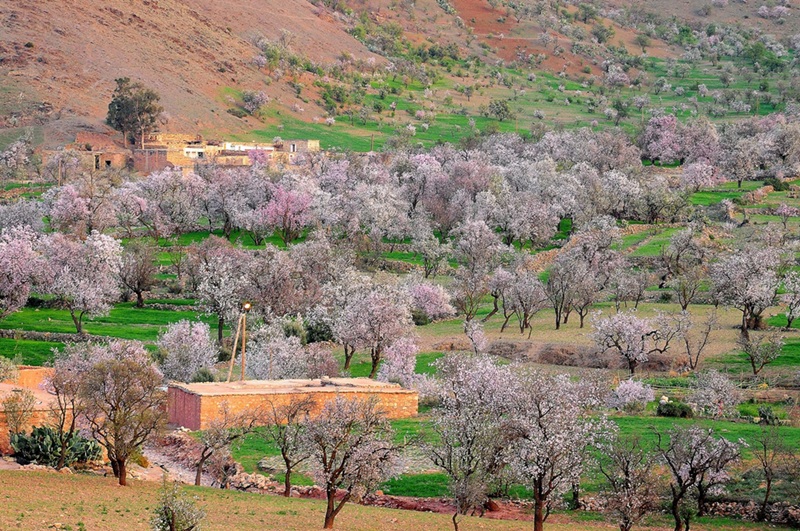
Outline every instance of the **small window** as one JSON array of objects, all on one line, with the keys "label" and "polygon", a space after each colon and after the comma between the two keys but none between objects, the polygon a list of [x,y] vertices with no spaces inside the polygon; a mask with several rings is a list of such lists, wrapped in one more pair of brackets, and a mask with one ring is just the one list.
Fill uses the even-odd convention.
[{"label": "small window", "polygon": [[100,168],[100,157],[99,155],[95,155],[94,158],[94,168],[99,170]]},{"label": "small window", "polygon": [[110,168],[112,165],[112,161],[110,160],[105,160],[105,166],[106,168]]},{"label": "small window", "polygon": [[294,153],[295,152],[297,151],[296,147],[296,143],[295,145],[294,143],[290,145],[290,152]]}]

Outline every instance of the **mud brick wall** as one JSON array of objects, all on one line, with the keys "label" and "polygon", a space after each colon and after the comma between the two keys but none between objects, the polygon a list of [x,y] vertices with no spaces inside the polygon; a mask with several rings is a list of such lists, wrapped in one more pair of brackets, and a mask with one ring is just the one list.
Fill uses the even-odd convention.
[{"label": "mud brick wall", "polygon": [[277,407],[290,402],[294,399],[308,397],[316,401],[316,406],[312,411],[312,415],[318,413],[327,401],[334,400],[337,394],[349,399],[366,399],[377,396],[379,405],[387,414],[390,419],[406,418],[416,416],[418,411],[418,396],[416,392],[400,388],[388,389],[350,389],[332,386],[327,388],[309,390],[262,392],[205,395],[196,393],[177,385],[171,385],[168,390],[168,420],[170,424],[185,427],[191,430],[205,430],[211,421],[219,417],[222,404],[226,403],[229,410],[233,413],[260,407],[269,407],[270,403]]}]

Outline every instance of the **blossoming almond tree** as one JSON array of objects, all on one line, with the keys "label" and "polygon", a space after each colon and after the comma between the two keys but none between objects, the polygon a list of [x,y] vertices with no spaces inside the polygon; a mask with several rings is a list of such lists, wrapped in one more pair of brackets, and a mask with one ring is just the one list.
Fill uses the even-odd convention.
[{"label": "blossoming almond tree", "polygon": [[11,227],[0,232],[0,320],[23,307],[27,301],[33,285],[41,270],[41,259],[35,248],[38,237],[32,230],[26,227]]},{"label": "blossoming almond tree", "polygon": [[635,373],[636,368],[642,363],[648,361],[650,355],[657,353],[663,353],[668,350],[673,339],[678,338],[683,332],[682,328],[676,325],[681,322],[669,319],[665,315],[661,315],[656,319],[647,319],[638,317],[635,310],[631,310],[604,317],[598,312],[593,320],[594,329],[592,336],[598,348],[604,351],[611,351],[622,357],[627,364],[631,375]]},{"label": "blossoming almond tree", "polygon": [[122,249],[118,241],[107,235],[92,233],[84,242],[74,241],[59,233],[54,233],[41,242],[42,254],[46,260],[46,272],[47,278],[42,284],[43,291],[54,296],[57,301],[69,311],[75,325],[77,333],[83,333],[83,320],[85,316],[105,315],[110,309],[112,304],[119,295],[118,275],[120,270]]},{"label": "blossoming almond tree", "polygon": [[[337,516],[347,502],[361,498],[395,473],[400,447],[393,442],[393,431],[384,413],[379,407],[376,399],[361,400],[357,399],[349,400],[339,394],[335,399],[326,403],[319,415],[307,422],[304,438],[306,447],[311,456],[311,466],[314,478],[326,493],[326,510],[324,524],[324,529],[332,529]],[[337,496],[339,490],[345,491],[343,495]]]}]

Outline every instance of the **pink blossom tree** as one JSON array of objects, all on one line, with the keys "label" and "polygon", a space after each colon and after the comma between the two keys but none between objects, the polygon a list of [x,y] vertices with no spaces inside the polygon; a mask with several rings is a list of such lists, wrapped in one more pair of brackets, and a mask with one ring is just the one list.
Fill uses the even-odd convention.
[{"label": "pink blossom tree", "polygon": [[42,261],[36,249],[38,236],[30,229],[26,227],[13,227],[0,231],[0,320],[23,307],[27,301],[34,284],[39,277],[42,265]]},{"label": "pink blossom tree", "polygon": [[567,375],[546,375],[535,371],[522,376],[519,391],[516,395],[511,415],[512,423],[509,429],[512,436],[508,446],[511,468],[516,478],[532,489],[534,500],[534,531],[542,531],[552,497],[574,488],[580,481],[586,459],[585,455],[589,447],[598,445],[611,435],[612,427],[604,418],[592,414],[592,410],[600,404],[590,382],[583,380],[575,382]]},{"label": "pink blossom tree", "polygon": [[505,431],[499,421],[505,413],[509,413],[517,385],[513,372],[509,366],[501,366],[486,355],[467,356],[460,354],[449,354],[436,362],[441,382],[440,403],[432,412],[432,429],[437,436],[423,446],[425,452],[435,464],[447,474],[451,492],[455,500],[455,512],[452,518],[455,530],[458,531],[458,518],[483,505],[487,501],[489,489],[495,476],[508,465],[505,453]]},{"label": "pink blossom tree", "polygon": [[681,184],[687,189],[696,192],[703,188],[713,187],[721,182],[714,166],[704,161],[698,161],[686,165],[682,168],[681,179]]},{"label": "pink blossom tree", "polygon": [[299,237],[303,229],[307,227],[312,220],[312,212],[311,207],[313,199],[311,194],[302,190],[290,189],[280,184],[272,188],[272,197],[264,207],[264,216],[266,223],[277,231],[286,246]]},{"label": "pink blossom tree", "polygon": [[366,349],[370,354],[372,365],[369,377],[375,378],[385,349],[394,342],[410,333],[413,325],[411,313],[403,292],[392,286],[377,285],[372,289],[354,298],[344,309],[334,326],[334,334],[340,342],[348,344],[357,349]]},{"label": "pink blossom tree", "polygon": [[784,278],[783,282],[786,293],[781,298],[786,305],[787,329],[791,327],[794,321],[800,314],[800,274],[794,271],[790,271]]},{"label": "pink blossom tree", "polygon": [[83,333],[83,320],[85,316],[95,316],[107,314],[113,302],[118,298],[120,290],[118,281],[121,264],[122,249],[118,241],[107,235],[93,233],[82,242],[73,241],[58,232],[41,241],[41,252],[46,262],[45,268],[47,277],[41,284],[43,291],[54,296],[57,301],[69,311],[75,325],[77,333]]},{"label": "pink blossom tree", "polygon": [[448,292],[440,285],[418,279],[413,279],[407,288],[410,299],[412,315],[416,324],[424,324],[454,315],[456,310],[450,303],[451,298]]},{"label": "pink blossom tree", "polygon": [[218,320],[218,342],[222,344],[223,328],[226,321],[233,322],[239,313],[244,297],[246,286],[244,272],[249,260],[247,253],[229,244],[223,244],[210,249],[208,254],[203,257],[198,269],[199,283],[197,289],[197,297],[207,313],[216,315]]},{"label": "pink blossom tree", "polygon": [[680,138],[677,133],[677,120],[675,115],[669,115],[655,116],[648,121],[639,139],[639,145],[641,146],[643,155],[653,160],[657,160],[664,164],[668,164],[678,160],[682,157],[682,147],[680,142]]},{"label": "pink blossom tree", "polygon": [[404,337],[397,340],[386,349],[384,360],[377,375],[377,380],[398,383],[407,388],[413,387],[415,382],[415,377],[416,357],[419,352],[419,348],[414,340],[409,337]]},{"label": "pink blossom tree", "polygon": [[790,219],[800,216],[800,209],[786,205],[787,204],[783,203],[779,207],[775,209],[775,215],[779,216],[785,232],[788,230],[787,225]]},{"label": "pink blossom tree", "polygon": [[711,484],[718,485],[729,477],[726,470],[729,465],[739,459],[742,443],[737,444],[722,438],[717,439],[712,430],[694,426],[683,428],[676,428],[667,434],[656,431],[657,443],[657,452],[670,473],[671,513],[675,521],[674,531],[683,531],[688,528],[689,522],[685,508],[687,497],[696,494],[700,515],[704,510],[704,502]]}]

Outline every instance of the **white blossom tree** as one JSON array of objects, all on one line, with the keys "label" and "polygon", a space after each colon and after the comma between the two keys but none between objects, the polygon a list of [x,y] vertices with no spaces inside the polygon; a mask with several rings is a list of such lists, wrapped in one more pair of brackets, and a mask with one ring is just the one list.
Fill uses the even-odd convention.
[{"label": "white blossom tree", "polygon": [[191,382],[201,369],[212,369],[217,359],[217,346],[213,343],[209,325],[200,321],[192,322],[184,319],[168,326],[166,330],[158,337],[157,346],[163,357],[161,369],[167,379],[183,382]]},{"label": "white blossom tree", "polygon": [[[335,399],[327,402],[320,413],[306,424],[304,439],[306,447],[311,456],[310,463],[314,479],[326,492],[325,529],[332,529],[337,516],[347,502],[361,498],[395,473],[400,448],[393,441],[393,432],[384,413],[379,407],[376,399],[366,400],[356,399],[350,400],[339,394]],[[339,490],[344,490],[343,496],[336,496]]]},{"label": "white blossom tree", "polygon": [[635,373],[637,367],[648,360],[651,355],[658,353],[662,354],[668,350],[672,341],[680,336],[683,331],[675,322],[662,315],[655,319],[647,319],[638,317],[634,309],[605,317],[598,313],[592,323],[594,328],[592,336],[598,348],[604,351],[611,351],[622,357],[627,364],[631,375]]}]

